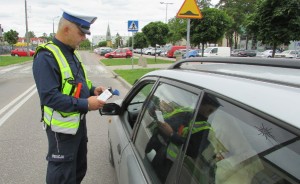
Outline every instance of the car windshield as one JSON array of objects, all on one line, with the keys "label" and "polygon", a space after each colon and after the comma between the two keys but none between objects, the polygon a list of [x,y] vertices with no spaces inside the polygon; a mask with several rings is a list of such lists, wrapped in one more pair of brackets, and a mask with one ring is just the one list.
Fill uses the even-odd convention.
[{"label": "car windshield", "polygon": [[204,53],[208,53],[213,49],[211,48],[206,48],[204,51]]}]

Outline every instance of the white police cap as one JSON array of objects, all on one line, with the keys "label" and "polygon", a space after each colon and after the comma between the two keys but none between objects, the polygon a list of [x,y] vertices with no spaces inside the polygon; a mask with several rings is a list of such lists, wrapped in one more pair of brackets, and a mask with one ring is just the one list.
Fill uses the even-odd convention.
[{"label": "white police cap", "polygon": [[62,17],[71,22],[77,25],[82,32],[86,34],[90,35],[90,25],[94,23],[96,21],[97,17],[93,16],[85,15],[80,14],[69,10],[63,9],[63,13]]}]

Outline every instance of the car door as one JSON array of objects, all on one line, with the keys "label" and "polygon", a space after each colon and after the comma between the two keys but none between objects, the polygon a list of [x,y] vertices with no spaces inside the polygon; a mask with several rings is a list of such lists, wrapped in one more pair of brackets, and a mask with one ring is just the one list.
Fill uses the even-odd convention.
[{"label": "car door", "polygon": [[141,184],[146,183],[145,175],[141,172],[141,168],[137,159],[132,142],[133,129],[137,121],[138,117],[147,98],[150,93],[153,86],[157,78],[147,78],[140,82],[136,85],[132,89],[122,103],[122,113],[118,116],[113,116],[112,122],[109,127],[109,140],[111,147],[113,160],[119,183],[126,184]]},{"label": "car door", "polygon": [[[191,86],[187,85],[183,83],[175,82],[171,80],[161,79],[158,85],[156,85],[149,97],[146,104],[141,112],[134,130],[133,144],[138,160],[143,172],[148,174],[149,183],[174,183],[177,178],[177,172],[180,167],[179,156],[182,152],[183,145],[185,145],[186,140],[185,138],[181,139],[180,130],[192,121],[193,115],[199,99],[200,90]],[[178,146],[179,148],[177,153],[178,154],[169,159],[168,150],[170,144],[173,136],[174,140],[178,139]],[[161,125],[172,128],[173,132],[172,135],[163,131],[159,128]],[[169,172],[172,167],[174,172]]]}]

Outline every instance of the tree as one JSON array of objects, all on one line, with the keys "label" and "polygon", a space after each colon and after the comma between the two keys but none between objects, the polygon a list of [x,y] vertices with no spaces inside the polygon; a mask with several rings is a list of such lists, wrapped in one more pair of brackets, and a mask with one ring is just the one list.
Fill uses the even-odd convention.
[{"label": "tree", "polygon": [[[28,31],[29,38],[28,36],[29,40],[31,38],[35,38],[35,35],[33,31]],[[26,32],[25,34],[25,39],[26,37]]]},{"label": "tree", "polygon": [[18,37],[19,33],[13,30],[11,30],[9,31],[4,33],[4,40],[6,41],[11,45],[16,44],[18,40]]},{"label": "tree", "polygon": [[300,4],[300,0],[280,0],[282,1],[274,0],[266,0],[261,2],[258,6],[257,10],[252,21],[248,25],[251,30],[257,30],[258,40],[261,40],[263,44],[270,44],[273,49],[273,53],[272,57],[274,57],[275,51],[278,45],[285,44],[289,44],[291,40],[300,40],[300,10],[299,12]]},{"label": "tree", "polygon": [[167,40],[174,45],[175,45],[176,42],[181,40],[182,38],[186,37],[187,20],[186,19],[182,19],[174,17],[175,18],[170,19],[168,23],[169,31],[168,38]]},{"label": "tree", "polygon": [[40,37],[38,38],[41,38],[47,41],[49,41],[53,38],[49,37],[46,33],[42,33],[44,34]]},{"label": "tree", "polygon": [[247,32],[243,32],[244,29],[243,26],[247,16],[255,11],[255,8],[256,0],[220,0],[218,4],[217,5],[220,9],[225,11],[229,16],[233,18],[233,23],[231,24],[230,33],[234,32],[233,33],[233,36],[230,36],[229,33],[226,35],[231,37],[226,37],[229,39],[234,38],[234,48],[237,49],[238,37],[239,35],[243,35],[244,33],[247,38]]},{"label": "tree", "polygon": [[121,36],[117,33],[116,35],[114,47],[116,48],[123,47],[123,40]]},{"label": "tree", "polygon": [[[145,34],[141,32],[138,32],[134,34],[134,48],[138,48],[142,49],[148,46],[147,38],[146,38]],[[131,41],[130,45],[132,45],[132,39],[128,40]],[[142,55],[142,52],[141,53]]]},{"label": "tree", "polygon": [[190,32],[191,36],[190,38],[192,44],[197,45],[202,44],[202,55],[203,57],[204,45],[204,44],[209,43],[215,43],[223,37],[228,27],[232,24],[232,20],[224,11],[213,8],[204,8],[202,11],[203,18],[201,19],[192,19],[191,22]]},{"label": "tree", "polygon": [[169,32],[169,30],[168,25],[160,21],[156,21],[158,22],[152,22],[148,24],[142,28],[142,31],[146,37],[147,40],[153,48],[154,46],[155,48],[156,44],[161,45],[165,45],[167,42],[167,36]]},{"label": "tree", "polygon": [[79,48],[82,49],[89,49],[91,46],[91,42],[87,39],[82,42],[80,44]]},{"label": "tree", "polygon": [[98,47],[106,47],[107,45],[107,41],[102,41],[98,43]]}]

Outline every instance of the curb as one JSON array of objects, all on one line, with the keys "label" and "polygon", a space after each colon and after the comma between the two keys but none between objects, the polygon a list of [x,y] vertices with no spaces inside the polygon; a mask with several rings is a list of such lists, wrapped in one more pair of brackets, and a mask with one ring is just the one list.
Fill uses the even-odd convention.
[{"label": "curb", "polygon": [[100,61],[99,63],[109,71],[110,71],[113,76],[113,78],[114,78],[120,81],[125,88],[129,90],[132,88],[132,85],[126,81],[112,70],[110,69]]}]

